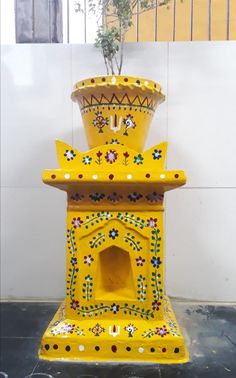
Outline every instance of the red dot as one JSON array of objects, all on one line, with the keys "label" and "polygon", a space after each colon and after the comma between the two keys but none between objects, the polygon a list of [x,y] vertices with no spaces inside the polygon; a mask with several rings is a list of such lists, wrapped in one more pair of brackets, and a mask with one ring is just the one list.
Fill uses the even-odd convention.
[{"label": "red dot", "polygon": [[93,79],[91,79],[91,83],[94,83],[96,81]]},{"label": "red dot", "polygon": [[128,78],[124,78],[124,81],[127,82],[128,82]]},{"label": "red dot", "polygon": [[110,174],[109,177],[110,180],[113,180],[114,176],[113,174]]},{"label": "red dot", "polygon": [[175,178],[178,178],[179,176],[179,174],[175,174]]},{"label": "red dot", "polygon": [[150,178],[150,174],[148,172],[146,175],[146,178]]},{"label": "red dot", "polygon": [[58,345],[56,344],[54,344],[53,347],[53,349],[57,350],[58,349]]},{"label": "red dot", "polygon": [[80,174],[79,173],[78,178],[82,179],[84,177],[82,176],[84,175]]},{"label": "red dot", "polygon": [[162,352],[166,352],[166,348],[162,348]]},{"label": "red dot", "polygon": [[52,179],[55,179],[56,177],[55,173],[54,175],[53,173],[51,176]]},{"label": "red dot", "polygon": [[114,354],[117,350],[117,349],[116,345],[112,345],[111,349],[113,353],[114,351]]}]

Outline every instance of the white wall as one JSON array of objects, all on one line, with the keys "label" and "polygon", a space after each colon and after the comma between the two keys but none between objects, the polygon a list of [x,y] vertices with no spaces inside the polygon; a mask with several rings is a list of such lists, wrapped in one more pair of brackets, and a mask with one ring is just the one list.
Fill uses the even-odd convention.
[{"label": "white wall", "polygon": [[[236,223],[235,219],[236,209],[236,101],[236,42],[166,43],[129,44],[123,74],[147,77],[160,82],[168,99],[160,108],[156,115],[147,141],[146,148],[163,140],[169,140],[169,151],[167,161],[167,169],[184,169],[188,175],[187,186],[166,194],[166,288],[169,295],[194,299],[220,301],[236,301]],[[1,286],[2,296],[6,298],[63,298],[65,290],[65,229],[66,199],[64,193],[46,186],[41,182],[41,170],[57,167],[54,139],[59,138],[82,150],[87,148],[78,108],[70,100],[72,85],[79,79],[104,73],[102,58],[92,45],[17,45],[2,47],[2,223]]]}]

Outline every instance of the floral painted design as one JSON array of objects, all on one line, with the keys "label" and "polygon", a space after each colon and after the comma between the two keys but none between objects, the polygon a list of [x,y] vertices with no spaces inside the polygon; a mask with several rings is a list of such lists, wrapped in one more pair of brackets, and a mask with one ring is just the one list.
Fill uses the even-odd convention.
[{"label": "floral painted design", "polygon": [[112,164],[117,160],[118,154],[115,150],[108,150],[105,155],[105,158],[108,163]]},{"label": "floral painted design", "polygon": [[123,198],[122,195],[121,195],[116,192],[114,192],[110,194],[107,196],[107,199],[113,203],[117,203]]},{"label": "floral painted design", "polygon": [[160,257],[157,257],[153,256],[151,260],[151,264],[152,264],[154,268],[159,268],[160,264],[161,264]]},{"label": "floral painted design", "polygon": [[76,155],[74,152],[74,150],[66,150],[66,152],[64,154],[65,158],[66,156],[67,161],[69,161],[73,160]]},{"label": "floral painted design", "polygon": [[160,194],[156,192],[151,192],[153,193],[148,193],[150,194],[146,195],[146,199],[150,202],[152,203],[155,202],[161,202],[163,200],[164,196],[163,194]]},{"label": "floral painted design", "polygon": [[77,258],[76,257],[72,257],[71,260],[72,267],[73,265],[74,267],[77,263]]},{"label": "floral painted design", "polygon": [[111,139],[111,141],[110,142],[106,142],[106,144],[119,144],[124,145],[122,144],[117,140],[119,139]]},{"label": "floral painted design", "polygon": [[117,214],[117,218],[121,220],[124,220],[125,223],[129,223],[134,225],[136,227],[140,227],[138,228],[143,229],[145,226],[145,220],[140,218],[141,217],[137,217],[133,214],[127,213],[129,212],[121,213],[120,212]]},{"label": "floral painted design", "polygon": [[160,275],[156,270],[151,273],[151,284],[153,296],[154,299],[158,301],[162,299],[163,298],[162,295],[161,282],[159,279],[160,279]]},{"label": "floral painted design", "polygon": [[152,239],[151,246],[150,252],[151,251],[156,257],[156,254],[160,252],[160,244],[159,242],[161,241],[161,237],[159,237],[160,230],[158,229],[153,229],[152,232],[152,236],[151,241]]},{"label": "floral painted design", "polygon": [[105,221],[109,220],[112,216],[113,215],[109,212],[105,211],[100,211],[102,212],[92,213],[91,215],[87,215],[84,222],[84,226],[87,230],[90,226],[92,227],[96,224],[105,220]]},{"label": "floral painted design", "polygon": [[89,267],[91,264],[94,260],[94,259],[90,253],[88,256],[84,256],[84,264],[87,264]]},{"label": "floral painted design", "polygon": [[83,298],[87,300],[88,302],[92,297],[93,277],[90,275],[88,275],[84,277],[85,281],[83,284],[83,288],[82,290],[84,294],[83,293]]},{"label": "floral painted design", "polygon": [[112,314],[115,314],[119,311],[120,307],[120,306],[114,303],[113,303],[110,308],[110,311],[114,313]]},{"label": "floral painted design", "polygon": [[145,264],[145,259],[143,259],[140,255],[137,259],[136,257],[136,265],[139,266],[143,266],[144,262]]},{"label": "floral painted design", "polygon": [[82,160],[83,164],[88,165],[90,165],[92,160],[92,157],[88,156],[86,156],[82,158]]},{"label": "floral painted design", "polygon": [[72,309],[75,310],[79,307],[79,301],[77,300],[72,300],[71,304],[70,304]]},{"label": "floral painted design", "polygon": [[109,237],[114,240],[115,239],[119,236],[118,230],[113,228],[109,231]]},{"label": "floral painted design", "polygon": [[137,154],[139,155],[134,156],[134,163],[138,165],[144,164],[143,163],[144,158],[141,154]]},{"label": "floral painted design", "polygon": [[75,229],[80,228],[83,223],[83,220],[79,217],[76,218],[75,216],[72,221],[72,224]]},{"label": "floral painted design", "polygon": [[71,198],[72,200],[77,202],[82,200],[84,197],[84,195],[83,194],[75,193],[71,195]]},{"label": "floral painted design", "polygon": [[136,202],[142,198],[143,197],[142,194],[136,192],[132,192],[134,193],[130,193],[128,196],[128,199],[132,202]]},{"label": "floral painted design", "polygon": [[129,232],[127,233],[126,233],[124,237],[124,241],[129,244],[129,245],[134,251],[138,251],[142,250],[142,247],[140,241],[136,239],[136,237]]},{"label": "floral painted design", "polygon": [[151,216],[151,218],[147,220],[147,227],[154,228],[157,226],[157,218],[152,218]]},{"label": "floral painted design", "polygon": [[129,157],[130,156],[128,152],[127,151],[123,153],[124,158],[123,161],[123,165],[127,166],[129,163],[128,159]]},{"label": "floral painted design", "polygon": [[94,236],[90,242],[89,241],[90,247],[91,248],[97,248],[99,246],[104,242],[105,242],[105,237],[104,233],[100,232],[95,236]]},{"label": "floral painted design", "polygon": [[100,157],[104,154],[100,151],[99,151],[96,153],[97,159],[95,160],[96,164],[101,165],[102,163],[102,158]]},{"label": "floral painted design", "polygon": [[89,197],[95,202],[100,202],[105,196],[105,194],[104,193],[100,193],[96,192],[89,195]]},{"label": "floral painted design", "polygon": [[144,333],[142,335],[143,338],[152,338],[150,337],[154,336],[155,332],[154,330],[150,328],[150,330],[149,328],[146,332],[145,330]]},{"label": "floral painted design", "polygon": [[153,302],[152,301],[152,306],[153,310],[158,311],[160,308],[161,304],[162,303],[156,300]]},{"label": "floral painted design", "polygon": [[107,117],[104,118],[102,114],[103,113],[99,111],[95,113],[96,117],[93,121],[93,126],[98,128],[99,129],[99,133],[103,133],[103,128],[110,123],[109,122],[109,121]]},{"label": "floral painted design", "polygon": [[152,154],[154,160],[158,160],[162,157],[161,153],[162,155],[162,150],[160,150],[154,149],[153,153]]},{"label": "floral painted design", "polygon": [[129,114],[125,117],[127,118],[124,118],[123,122],[125,126],[125,130],[123,135],[129,136],[128,135],[128,131],[130,128],[134,128],[136,127],[136,123],[134,122],[133,117],[131,114]]},{"label": "floral painted design", "polygon": [[128,332],[128,337],[133,337],[134,332],[138,330],[138,328],[134,326],[134,325],[130,323],[131,324],[128,324],[125,328],[124,326],[124,330]]},{"label": "floral painted design", "polygon": [[138,296],[137,298],[140,302],[144,302],[146,299],[147,289],[146,278],[142,275],[140,274],[138,278],[138,288],[137,292]]},{"label": "floral painted design", "polygon": [[95,336],[100,336],[100,334],[105,332],[105,328],[104,328],[98,323],[96,324],[95,325],[95,326],[91,328],[89,328],[89,332],[90,330],[94,335]]},{"label": "floral painted design", "polygon": [[85,336],[84,331],[85,330],[81,329],[78,325],[75,329],[75,333],[79,336]]},{"label": "floral painted design", "polygon": [[166,325],[162,325],[164,326],[159,328],[157,326],[156,329],[155,333],[163,338],[165,336],[169,334],[169,332],[166,327]]},{"label": "floral painted design", "polygon": [[74,328],[75,328],[75,324],[71,325],[73,324],[67,323],[65,323],[61,325],[60,328],[60,333],[67,334],[69,334],[67,333],[73,334]]}]

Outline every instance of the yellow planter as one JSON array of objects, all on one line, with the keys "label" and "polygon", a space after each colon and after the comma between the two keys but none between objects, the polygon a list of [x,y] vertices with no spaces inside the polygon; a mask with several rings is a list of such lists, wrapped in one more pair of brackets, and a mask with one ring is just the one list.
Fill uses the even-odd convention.
[{"label": "yellow planter", "polygon": [[89,145],[90,148],[105,144],[123,144],[137,151],[142,151],[147,135],[150,123],[156,108],[165,98],[161,92],[161,88],[159,84],[149,80],[126,76],[107,76],[105,77],[97,77],[84,80],[76,83],[72,96],[72,100],[78,103],[80,108]]},{"label": "yellow planter", "polygon": [[[152,114],[144,108],[145,101],[139,99],[148,97],[148,107],[152,101],[153,110],[164,98],[158,86],[153,83],[132,78],[119,77],[112,81],[113,77],[106,77],[104,82],[102,78],[89,79],[79,83],[73,93],[72,98],[80,103],[90,145],[93,149],[83,153],[60,141],[56,141],[59,169],[47,170],[43,171],[43,181],[47,184],[65,191],[68,197],[66,238],[67,242],[66,299],[49,325],[43,337],[40,349],[40,357],[44,359],[57,360],[108,361],[136,361],[166,363],[180,363],[188,361],[188,354],[181,331],[174,316],[169,300],[165,295],[164,278],[164,193],[185,184],[186,177],[183,171],[165,171],[165,160],[168,144],[164,142],[141,153]],[[130,100],[129,113],[136,127],[123,122],[127,110],[123,100],[118,104],[90,104],[84,112],[85,101],[112,96],[115,91],[117,98],[123,95],[127,103],[127,92]],[[119,130],[111,130],[110,121],[117,118]],[[93,123],[95,112],[103,112],[98,123]],[[109,139],[115,132],[115,141]],[[138,97],[141,105],[134,104]]]}]

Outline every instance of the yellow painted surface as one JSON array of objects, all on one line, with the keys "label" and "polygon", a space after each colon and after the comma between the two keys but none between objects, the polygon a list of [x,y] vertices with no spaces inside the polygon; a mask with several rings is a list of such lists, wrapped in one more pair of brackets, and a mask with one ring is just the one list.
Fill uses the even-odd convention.
[{"label": "yellow painted surface", "polygon": [[158,7],[157,12],[157,40],[160,41],[172,41],[173,39],[173,2],[174,1],[170,2],[168,6],[164,6]]},{"label": "yellow painted surface", "polygon": [[175,29],[175,40],[178,41],[186,41],[190,39],[190,10],[191,12],[190,6],[190,2],[188,1],[181,2],[181,0],[176,0],[176,4]]},{"label": "yellow painted surface", "polygon": [[[66,299],[49,325],[42,339],[39,353],[41,358],[51,360],[114,361],[137,361],[165,363],[184,363],[189,359],[183,336],[175,318],[168,299],[164,294],[164,192],[186,184],[185,172],[176,170],[172,171],[165,170],[165,160],[168,144],[164,142],[141,153],[145,137],[150,117],[147,112],[152,100],[153,111],[158,103],[164,100],[159,84],[149,80],[130,77],[104,77],[105,81],[99,77],[85,80],[76,84],[71,98],[79,102],[89,142],[94,148],[83,153],[60,141],[56,141],[59,169],[47,170],[43,171],[43,182],[67,193]],[[110,115],[119,119],[125,115],[134,116],[135,127],[130,123],[125,123],[117,130]],[[87,100],[92,94],[96,101],[88,105]],[[93,121],[97,116],[97,112],[103,112],[99,119],[99,123]],[[116,104],[122,90],[124,99]],[[110,103],[102,103],[105,96]],[[108,122],[102,122],[101,117],[107,118]],[[137,99],[143,99],[138,107]],[[84,105],[88,111],[84,116]],[[106,142],[113,132],[110,142]],[[148,96],[148,104],[144,98]],[[130,102],[127,107],[127,97]]]},{"label": "yellow painted surface", "polygon": [[[88,141],[90,148],[115,141],[139,151],[143,149],[150,123],[157,105],[161,103],[164,99],[159,84],[149,80],[122,76],[108,76],[104,77],[98,77],[78,82],[75,86],[72,96],[73,101],[78,102],[82,115]],[[138,126],[142,123],[142,127]]]},{"label": "yellow painted surface", "polygon": [[155,41],[155,17],[156,9],[152,10],[148,10],[150,11],[142,13],[138,16],[139,18],[139,26],[138,30],[139,30],[138,36],[138,40],[141,42],[150,41]]},{"label": "yellow painted surface", "polygon": [[212,0],[211,22],[211,40],[224,40],[226,39],[227,31],[227,0]]},{"label": "yellow painted surface", "polygon": [[[174,0],[170,2],[169,10],[166,6],[160,7],[157,11],[157,41],[173,41],[173,34],[175,34],[175,41],[189,41],[191,33],[191,0],[176,0],[175,27],[175,33],[173,33],[173,8]],[[211,0],[211,40],[227,40],[227,0]],[[197,40],[202,41],[209,40],[209,34],[208,30],[209,26],[208,9],[209,0],[193,0],[193,40]],[[155,11],[152,11],[153,13],[148,12],[140,16],[143,22],[140,22],[139,39],[141,41],[154,41],[153,32],[155,29],[155,17],[153,16]],[[236,39],[236,0],[230,0],[230,11],[229,18],[230,22],[229,27],[229,39]],[[129,41],[136,41],[136,25],[128,33],[126,40]]]},{"label": "yellow painted surface", "polygon": [[[125,41],[128,42],[136,42],[137,40],[137,17],[135,14],[132,19],[132,28],[131,26],[126,34]],[[134,13],[137,12],[137,5],[134,10]]]},{"label": "yellow painted surface", "polygon": [[208,1],[204,0],[196,0],[194,1],[193,10],[193,40],[200,40],[198,41],[204,40],[208,40],[209,31],[208,30],[208,21],[209,17],[208,12]]},{"label": "yellow painted surface", "polygon": [[234,0],[230,0],[230,16],[229,33],[229,39],[234,40],[236,40],[236,1]]}]

